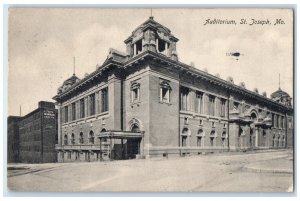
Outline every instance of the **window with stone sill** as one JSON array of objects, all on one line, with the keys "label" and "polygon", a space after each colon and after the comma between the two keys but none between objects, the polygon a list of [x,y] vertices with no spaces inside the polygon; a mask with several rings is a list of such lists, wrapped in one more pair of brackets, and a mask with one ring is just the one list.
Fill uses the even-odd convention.
[{"label": "window with stone sill", "polygon": [[94,144],[94,135],[93,131],[90,131],[89,136],[89,142],[90,144]]},{"label": "window with stone sill", "polygon": [[160,82],[160,102],[169,103],[170,103],[170,96],[171,88],[168,82],[168,81],[163,80],[163,81]]},{"label": "window with stone sill", "polygon": [[79,143],[82,144],[84,143],[83,133],[81,132],[80,131],[79,139]]},{"label": "window with stone sill", "polygon": [[215,128],[215,122],[212,122],[212,128]]},{"label": "window with stone sill", "polygon": [[131,103],[137,102],[140,101],[140,84],[136,82],[133,82],[131,85]]},{"label": "window with stone sill", "polygon": [[184,117],[184,124],[188,124],[188,118],[186,117]]},{"label": "window with stone sill", "polygon": [[72,133],[71,138],[71,144],[74,145],[75,143],[75,138],[74,133]]},{"label": "window with stone sill", "polygon": [[204,120],[200,119],[199,124],[202,125],[203,125],[203,121]]},{"label": "window with stone sill", "polygon": [[68,136],[66,135],[64,135],[64,145],[68,145]]}]

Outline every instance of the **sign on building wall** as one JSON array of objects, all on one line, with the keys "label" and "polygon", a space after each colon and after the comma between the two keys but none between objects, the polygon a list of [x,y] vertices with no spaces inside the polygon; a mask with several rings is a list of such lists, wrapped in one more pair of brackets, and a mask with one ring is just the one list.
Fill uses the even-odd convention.
[{"label": "sign on building wall", "polygon": [[55,115],[54,111],[47,110],[49,111],[44,111],[44,118],[48,118],[53,119],[55,118]]}]

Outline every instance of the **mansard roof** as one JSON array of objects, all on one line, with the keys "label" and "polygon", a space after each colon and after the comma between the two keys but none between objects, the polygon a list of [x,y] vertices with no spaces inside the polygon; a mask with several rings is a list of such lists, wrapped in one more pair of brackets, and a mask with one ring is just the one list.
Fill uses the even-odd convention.
[{"label": "mansard roof", "polygon": [[173,38],[173,39],[176,43],[179,39],[172,35],[170,29],[162,25],[156,21],[154,19],[152,15],[151,17],[139,26],[132,32],[131,36],[128,37],[124,42],[126,43],[131,40],[133,39],[133,37],[139,34],[149,28],[151,28],[165,34],[166,35],[168,35]]},{"label": "mansard roof", "polygon": [[282,90],[281,90],[280,86],[279,89],[271,94],[271,98],[286,97],[290,97],[290,95],[286,92]]}]

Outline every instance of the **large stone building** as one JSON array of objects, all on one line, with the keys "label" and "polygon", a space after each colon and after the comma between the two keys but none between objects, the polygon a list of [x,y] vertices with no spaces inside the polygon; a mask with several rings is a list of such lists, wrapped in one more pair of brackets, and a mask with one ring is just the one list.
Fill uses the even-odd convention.
[{"label": "large stone building", "polygon": [[[40,101],[38,104],[38,108],[26,115],[22,117],[8,117],[8,158],[8,162],[35,163],[57,162],[57,154],[55,150],[55,144],[57,144],[57,111],[53,102]],[[14,160],[10,160],[12,157],[12,151],[9,151],[13,147],[14,151],[13,152]]]},{"label": "large stone building", "polygon": [[258,149],[281,148],[291,147],[293,142],[293,110],[291,104],[291,97],[280,89],[273,93],[269,99],[265,93],[259,94],[258,90],[251,91],[245,88],[245,83],[235,84],[231,77],[225,80],[180,62],[177,55],[176,48],[177,39],[168,28],[160,24],[151,17],[135,29],[129,37],[124,41],[127,47],[126,54],[110,48],[109,54],[103,64],[90,74],[82,79],[80,79],[74,75],[65,81],[54,98],[59,108],[58,113],[58,143],[56,147],[59,161],[89,161],[107,159],[122,159],[157,156],[196,154],[201,154],[207,152]]}]

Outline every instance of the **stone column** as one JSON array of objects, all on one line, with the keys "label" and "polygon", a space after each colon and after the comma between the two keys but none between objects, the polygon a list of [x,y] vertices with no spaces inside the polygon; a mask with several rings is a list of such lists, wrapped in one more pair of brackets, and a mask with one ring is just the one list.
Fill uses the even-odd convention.
[{"label": "stone column", "polygon": [[168,48],[168,44],[169,43],[165,42],[165,51],[164,52],[166,56],[167,54]]},{"label": "stone column", "polygon": [[136,55],[137,54],[136,49],[136,44],[134,44],[134,55]]},{"label": "stone column", "polygon": [[258,147],[258,142],[259,132],[259,128],[255,128],[254,130],[255,134],[255,147]]},{"label": "stone column", "polygon": [[203,113],[209,115],[209,95],[207,94],[203,94],[203,100],[204,106],[203,110],[204,108]]},{"label": "stone column", "polygon": [[221,98],[217,97],[215,99],[215,116],[216,116],[220,117],[221,115]]},{"label": "stone column", "polygon": [[238,143],[239,138],[238,140],[239,130],[239,126],[235,123],[234,122],[229,124],[229,131],[228,135],[229,139],[229,149],[231,150],[235,150],[239,147],[238,146],[239,141]]},{"label": "stone column", "polygon": [[61,115],[63,108],[61,107],[61,103],[59,103],[57,104],[58,108],[58,144],[59,146],[62,145],[62,138],[61,131],[62,115]]},{"label": "stone column", "polygon": [[85,112],[84,110],[85,116],[86,117],[88,117],[88,98],[86,97],[84,98],[84,102],[85,108],[84,106]]},{"label": "stone column", "polygon": [[99,103],[98,105],[99,99],[99,92],[95,92],[95,114],[98,114],[99,112]]}]

